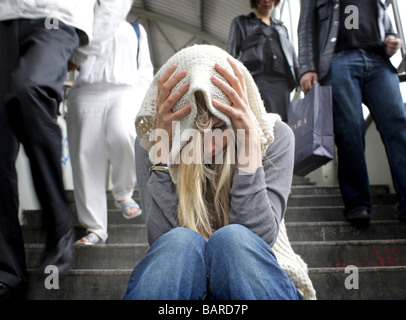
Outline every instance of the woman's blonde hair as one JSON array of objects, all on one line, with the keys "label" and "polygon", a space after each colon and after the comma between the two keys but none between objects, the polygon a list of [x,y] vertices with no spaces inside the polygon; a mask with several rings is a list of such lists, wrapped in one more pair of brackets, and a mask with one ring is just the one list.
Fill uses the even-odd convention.
[{"label": "woman's blonde hair", "polygon": [[199,133],[199,138],[193,138],[188,142],[193,144],[193,149],[198,152],[197,158],[201,159],[202,161],[195,162],[187,164],[182,161],[182,156],[178,168],[178,172],[176,186],[179,202],[178,207],[178,220],[181,226],[188,228],[197,232],[207,239],[218,229],[229,224],[229,212],[230,192],[232,184],[232,180],[235,169],[235,162],[231,154],[235,155],[235,143],[230,143],[230,138],[223,152],[223,163],[205,164],[203,160],[204,155],[204,131],[212,127],[212,117],[207,108],[202,92],[196,92],[195,96],[197,107],[197,117],[195,121],[195,128]]}]

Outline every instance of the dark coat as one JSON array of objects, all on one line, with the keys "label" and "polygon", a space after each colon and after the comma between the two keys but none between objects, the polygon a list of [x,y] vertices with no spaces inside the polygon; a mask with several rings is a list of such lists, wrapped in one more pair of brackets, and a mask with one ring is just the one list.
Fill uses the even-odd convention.
[{"label": "dark coat", "polygon": [[[252,75],[261,74],[264,70],[264,65],[265,59],[262,48],[266,39],[266,36],[262,34],[260,25],[262,20],[258,19],[253,11],[249,14],[239,16],[233,19],[230,29],[228,47],[228,52],[235,58],[239,58],[242,63],[248,68]],[[278,33],[283,53],[285,57],[291,73],[287,79],[289,79],[293,89],[297,85],[298,64],[297,57],[293,46],[289,39],[289,36],[286,28],[281,21],[272,18],[272,24]]]},{"label": "dark coat", "polygon": [[[298,29],[299,49],[299,65],[300,63],[299,80],[305,72],[317,72],[319,81],[325,77],[329,70],[331,60],[335,50],[339,30],[340,16],[340,4],[339,0],[303,0],[302,5]],[[386,7],[383,0],[377,1],[378,7],[378,24],[382,46],[386,38],[391,35],[396,35],[386,11]]]}]

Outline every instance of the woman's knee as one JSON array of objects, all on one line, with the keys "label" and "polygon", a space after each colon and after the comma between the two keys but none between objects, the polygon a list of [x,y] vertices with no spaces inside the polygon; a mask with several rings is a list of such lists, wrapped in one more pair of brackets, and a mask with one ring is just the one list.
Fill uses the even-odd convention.
[{"label": "woman's knee", "polygon": [[173,229],[172,229],[158,238],[154,244],[152,245],[151,249],[156,245],[162,246],[166,249],[172,250],[170,248],[176,249],[176,251],[182,251],[181,248],[187,248],[191,247],[204,249],[206,242],[202,236],[196,232],[192,230],[182,227],[178,227]]},{"label": "woman's knee", "polygon": [[241,225],[237,224],[231,224],[217,230],[210,238],[208,242],[208,247],[217,247],[218,249],[222,249],[228,252],[234,248],[240,250],[245,246],[252,242],[252,241],[259,237],[247,228]]},{"label": "woman's knee", "polygon": [[185,228],[175,228],[161,236],[151,247],[146,256],[135,268],[130,278],[125,297],[127,299],[193,299],[203,297],[205,293],[206,279],[205,250],[206,240],[195,232]]}]

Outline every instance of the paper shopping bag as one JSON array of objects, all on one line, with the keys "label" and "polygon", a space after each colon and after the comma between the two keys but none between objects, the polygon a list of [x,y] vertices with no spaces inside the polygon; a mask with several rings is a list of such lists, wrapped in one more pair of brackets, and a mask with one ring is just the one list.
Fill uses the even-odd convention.
[{"label": "paper shopping bag", "polygon": [[313,88],[307,93],[303,99],[292,102],[288,114],[288,122],[294,133],[296,142],[295,147],[295,155],[294,174],[300,176],[304,176],[330,161],[334,158],[335,149],[334,146],[333,120],[332,93],[330,86],[322,86],[318,83],[314,83]]}]

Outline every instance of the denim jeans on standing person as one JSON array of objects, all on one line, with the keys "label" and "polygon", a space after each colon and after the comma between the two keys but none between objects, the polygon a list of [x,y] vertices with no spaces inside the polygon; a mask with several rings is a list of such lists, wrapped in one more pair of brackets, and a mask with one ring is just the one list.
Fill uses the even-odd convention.
[{"label": "denim jeans on standing person", "polygon": [[216,231],[207,242],[200,234],[189,229],[180,227],[173,229],[160,237],[151,247],[146,256],[135,268],[129,280],[124,299],[129,300],[194,300],[203,299],[208,297],[221,300],[252,300],[257,299],[264,300],[277,299],[302,300],[301,295],[287,275],[278,265],[275,255],[267,243],[248,229],[240,225],[235,224],[224,227]]},{"label": "denim jeans on standing person", "polygon": [[334,118],[334,128],[335,138],[338,154],[338,177],[343,200],[345,205],[345,214],[355,209],[362,207],[371,212],[371,195],[365,156],[365,134],[366,128],[362,110],[362,101],[368,108],[384,143],[394,185],[398,197],[397,214],[406,215],[406,114],[405,107],[400,90],[398,77],[394,68],[379,55],[360,49],[336,53],[333,57],[328,75],[321,83],[332,86]]}]

